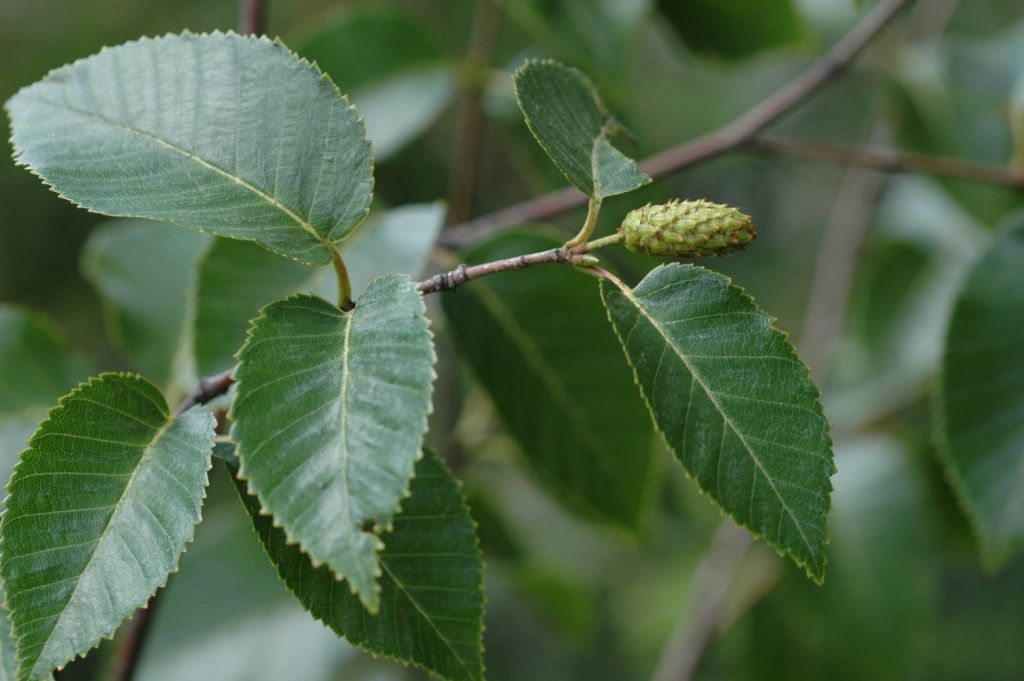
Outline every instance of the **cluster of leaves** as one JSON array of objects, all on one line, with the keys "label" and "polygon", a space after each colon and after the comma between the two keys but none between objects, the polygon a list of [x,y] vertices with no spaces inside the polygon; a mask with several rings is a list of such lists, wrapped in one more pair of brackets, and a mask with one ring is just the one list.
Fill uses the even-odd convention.
[{"label": "cluster of leaves", "polygon": [[[431,239],[440,215],[434,208],[393,210],[365,230],[378,258],[346,242],[368,213],[373,182],[370,148],[360,117],[327,77],[277,42],[228,34],[183,35],[131,42],[57,70],[8,102],[17,160],[78,206],[111,215],[169,222],[223,238],[210,242],[144,221],[113,223],[92,240],[86,271],[112,304],[114,325],[162,384],[175,391],[193,362],[200,373],[225,370],[237,349],[228,460],[253,523],[282,579],[313,615],[372,652],[411,662],[447,679],[481,679],[482,568],[468,511],[450,474],[422,445],[431,403],[435,355],[422,295],[408,274],[382,274],[371,279],[353,305],[343,256],[359,268],[418,269],[387,247],[387,221],[410,220]],[[136,375],[102,374],[63,397],[32,437],[13,474],[3,525],[2,572],[13,629],[19,678],[40,678],[93,647],[168,579],[196,524],[214,452],[216,418],[204,405],[172,413],[158,386]],[[699,267],[674,264],[655,269],[634,291],[602,282],[600,295],[655,424],[703,489],[723,508],[822,580],[832,456],[825,421],[805,368],[767,315],[727,280]],[[550,424],[531,450],[536,468],[584,509],[630,528],[642,515],[653,450],[641,400],[629,413],[610,414],[575,397],[633,382],[601,313],[594,316],[600,343],[573,348],[574,332],[557,327],[559,305],[597,301],[593,283],[577,277],[550,287],[556,299],[540,307],[499,280],[445,306],[473,365],[501,408],[503,391],[527,390],[539,396],[536,414],[507,414],[511,430],[534,416]],[[527,124],[559,168],[596,203],[650,181],[610,140],[617,126],[585,76],[549,60],[527,63],[514,78]],[[167,247],[151,287],[184,286],[194,269],[194,304],[153,310],[134,270],[157,244]],[[500,329],[501,318],[568,341],[558,357],[531,352],[515,329]],[[339,305],[297,290],[323,290],[314,269],[331,264],[338,275]],[[490,358],[502,343],[535,370],[510,378]],[[479,258],[508,249],[516,241],[483,245],[468,257]],[[186,339],[171,333],[187,315],[193,321]],[[239,351],[240,332],[262,304],[258,312]]]},{"label": "cluster of leaves", "polygon": [[[107,214],[177,223],[226,239],[138,219],[108,223],[90,241],[85,272],[107,299],[109,321],[127,354],[160,388],[136,376],[104,374],[65,396],[33,437],[11,482],[1,561],[15,635],[2,646],[7,670],[35,679],[90,649],[165,582],[193,531],[214,451],[213,418],[203,406],[175,415],[168,407],[201,376],[231,369],[240,358],[224,457],[257,533],[282,580],[310,612],[353,643],[452,679],[481,679],[482,570],[471,520],[457,483],[433,454],[421,452],[433,381],[433,348],[423,302],[411,277],[384,272],[418,273],[441,224],[441,209],[431,204],[377,212],[360,227],[369,205],[373,166],[362,122],[329,81],[278,43],[229,35],[182,36],[130,43],[59,70],[9,103],[20,161],[77,204]],[[741,523],[822,579],[832,463],[827,427],[806,370],[770,318],[725,278],[696,266],[673,264],[657,268],[632,290],[592,280],[563,267],[490,277],[442,300],[461,352],[534,469],[568,507],[633,532],[643,523],[657,466],[649,418],[702,490]],[[949,335],[941,408],[949,469],[995,564],[1021,544],[1020,475],[1019,418],[1013,391],[996,397],[978,377],[1010,383],[1018,366],[1020,234],[1009,229],[963,290]],[[635,189],[650,180],[609,141],[618,126],[581,73],[552,62],[533,62],[516,74],[517,94],[531,130],[566,177],[595,200]],[[0,442],[12,457],[58,395],[91,372],[41,319],[7,308],[0,316],[0,364],[11,381],[0,385]],[[392,152],[382,138],[402,125],[377,125],[372,96],[389,112],[386,88],[360,93],[361,75],[326,66],[331,50],[375,46],[372,21],[343,40],[324,41],[319,61],[351,92],[364,115],[378,156]],[[559,245],[544,234],[519,231],[488,240],[462,255],[471,264]],[[390,87],[422,87],[439,109],[452,91],[445,69],[405,75],[397,64]],[[352,311],[333,305],[335,249],[346,263],[357,305]],[[171,308],[154,308],[152,291],[191,289]],[[407,40],[427,61],[444,62],[435,47]],[[596,394],[622,395],[613,408]]]}]

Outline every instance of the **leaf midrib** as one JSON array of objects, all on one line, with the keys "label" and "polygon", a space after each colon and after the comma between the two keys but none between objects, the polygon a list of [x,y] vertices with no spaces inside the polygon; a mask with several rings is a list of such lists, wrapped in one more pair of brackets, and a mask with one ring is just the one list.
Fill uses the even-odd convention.
[{"label": "leaf midrib", "polygon": [[684,351],[675,344],[660,324],[649,314],[639,299],[634,294],[631,289],[618,289],[634,304],[637,309],[673,350],[684,364],[694,380],[698,383],[727,426],[732,430],[779,501],[782,507],[794,524],[805,546],[809,552],[809,557],[813,557],[815,553],[800,523],[776,487],[772,479],[757,456],[753,449],[717,399],[715,394],[708,386],[703,377],[689,362]]},{"label": "leaf midrib", "polygon": [[[339,401],[341,411],[340,426],[340,440],[342,465],[341,469],[342,485],[345,491],[344,507],[346,516],[344,525],[349,528],[350,548],[355,556],[359,553],[355,544],[356,533],[361,531],[354,527],[352,520],[351,494],[349,480],[350,453],[348,443],[348,431],[347,422],[348,412],[349,360],[351,352],[350,335],[356,309],[348,313],[343,313],[345,326],[341,336],[342,350],[341,356],[342,364],[342,380],[340,388]],[[360,582],[365,581],[365,575],[360,575]],[[355,560],[352,565],[361,565],[360,561]]]},{"label": "leaf midrib", "polygon": [[298,226],[309,234],[318,242],[326,246],[332,243],[318,233],[311,224],[279,200],[242,178],[165,139],[153,134],[79,108],[37,97],[35,101],[73,114],[77,114],[93,121],[152,142],[208,169],[228,179],[254,194],[265,202],[286,215]]}]

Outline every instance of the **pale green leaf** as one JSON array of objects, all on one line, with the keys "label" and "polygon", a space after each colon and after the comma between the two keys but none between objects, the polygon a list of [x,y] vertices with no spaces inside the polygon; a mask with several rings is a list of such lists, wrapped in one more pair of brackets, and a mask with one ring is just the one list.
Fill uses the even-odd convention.
[{"label": "pale green leaf", "polygon": [[421,294],[406,275],[386,275],[374,280],[351,312],[345,312],[319,298],[301,295],[271,304],[253,324],[236,372],[239,387],[232,409],[232,436],[249,489],[291,540],[298,543],[317,565],[326,564],[374,612],[379,604],[377,552],[383,547],[377,532],[388,527],[409,484],[426,429],[432,391],[434,352]]},{"label": "pale green leaf", "polygon": [[20,453],[49,408],[55,404],[58,398],[87,377],[90,372],[88,363],[71,350],[60,332],[43,316],[24,309],[8,305],[0,305],[0,424],[0,477],[6,480]]},{"label": "pale green leaf", "polygon": [[372,190],[372,159],[361,119],[331,81],[315,67],[293,55],[283,44],[266,39],[218,33],[199,35],[187,33],[126,43],[56,70],[8,100],[16,159],[68,199],[85,208],[110,215],[164,220],[227,237],[257,241],[272,250],[309,264],[329,263],[329,245],[345,238],[365,217]]},{"label": "pale green leaf", "polygon": [[319,65],[352,99],[366,120],[367,132],[378,160],[386,159],[420,134],[434,122],[451,101],[456,90],[454,63],[441,40],[428,30],[426,24],[408,13],[391,8],[366,7],[348,11],[297,45],[297,52]]},{"label": "pale green leaf", "polygon": [[[216,240],[202,257],[198,265],[194,306],[192,340],[197,370],[200,375],[209,375],[232,368],[250,322],[264,305],[293,293],[310,292],[334,300],[337,293],[336,277],[332,266],[312,269],[275,255],[252,243],[230,240]],[[345,258],[354,295],[358,296],[376,275],[389,272],[418,276],[423,269],[444,220],[444,206],[440,203],[410,205],[374,214],[343,244],[342,253]]]},{"label": "pale green leaf", "polygon": [[599,198],[625,193],[650,182],[651,178],[641,171],[634,161],[612,146],[609,139],[620,127],[608,111],[590,80],[578,70],[550,60],[530,60],[514,73],[517,99],[530,129],[542,147],[572,184],[592,197]]},{"label": "pale green leaf", "polygon": [[999,568],[1024,545],[1024,341],[1024,221],[1018,220],[1002,232],[971,272],[957,298],[947,332],[939,405],[940,441],[950,479],[973,524],[986,564]]},{"label": "pale green leaf", "polygon": [[601,291],[611,319],[656,424],[668,444],[700,487],[739,523],[791,557],[819,582],[825,578],[826,523],[834,469],[829,430],[818,399],[818,391],[784,334],[772,327],[772,319],[725,277],[696,266],[675,263],[656,267],[634,290],[622,289],[602,280]]},{"label": "pale green leaf", "polygon": [[208,239],[202,234],[155,222],[139,220],[119,220],[101,224],[90,235],[82,255],[81,266],[84,275],[100,293],[103,300],[108,332],[112,340],[136,368],[155,379],[159,386],[168,386],[173,383],[185,359],[182,355],[187,292],[195,263]]},{"label": "pale green leaf", "polygon": [[256,531],[285,585],[310,612],[340,635],[372,653],[417,665],[448,681],[476,681],[483,678],[482,641],[484,598],[482,588],[482,557],[477,547],[474,526],[457,482],[433,453],[427,452],[417,464],[409,495],[402,503],[402,511],[393,519],[394,531],[383,536],[386,546],[381,553],[381,607],[378,615],[367,615],[358,599],[337,584],[334,576],[327,568],[315,568],[311,562],[267,516],[261,515],[258,501],[246,493],[242,482],[237,487]]},{"label": "pale green leaf", "polygon": [[[463,287],[457,294],[443,296],[442,304],[461,353],[494,401],[496,409],[532,467],[563,501],[587,514],[635,532],[641,525],[653,482],[655,439],[644,405],[634,388],[632,374],[596,294],[597,281],[566,268],[544,267],[487,277]],[[502,235],[472,249],[463,256],[471,264],[559,246],[560,241],[536,233],[521,232]]]},{"label": "pale green leaf", "polygon": [[[0,477],[6,480],[18,457],[41,420],[59,397],[88,376],[88,364],[69,348],[63,336],[45,317],[14,306],[0,305],[0,387]],[[16,675],[15,642],[10,632],[10,624],[6,616],[0,614],[0,681],[13,681]],[[2,586],[0,587],[0,602],[4,602]]]},{"label": "pale green leaf", "polygon": [[200,518],[200,509],[211,463],[215,418],[200,406],[173,417],[158,389],[143,379],[129,374],[104,374],[66,395],[33,437],[10,482],[7,509],[0,525],[0,572],[7,590],[7,605],[17,640],[18,679],[38,679],[94,647],[166,582]]}]

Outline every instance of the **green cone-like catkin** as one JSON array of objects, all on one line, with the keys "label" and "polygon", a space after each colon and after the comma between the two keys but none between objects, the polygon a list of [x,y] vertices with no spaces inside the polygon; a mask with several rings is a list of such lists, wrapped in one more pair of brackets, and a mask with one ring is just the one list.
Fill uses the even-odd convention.
[{"label": "green cone-like catkin", "polygon": [[630,250],[651,255],[694,258],[712,255],[723,255],[743,248],[756,237],[756,231],[749,216],[732,207],[703,200],[689,201],[674,200],[665,204],[644,206],[627,214],[619,230],[624,236],[624,244]]}]

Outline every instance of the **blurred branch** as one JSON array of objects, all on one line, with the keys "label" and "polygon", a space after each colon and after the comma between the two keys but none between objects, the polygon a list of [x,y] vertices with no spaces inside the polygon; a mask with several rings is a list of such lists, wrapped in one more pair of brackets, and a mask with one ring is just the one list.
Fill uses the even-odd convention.
[{"label": "blurred branch", "polygon": [[240,0],[239,5],[239,29],[241,33],[246,34],[261,35],[265,33],[266,15],[266,7],[265,0]]},{"label": "blurred branch", "polygon": [[[742,146],[841,72],[882,30],[912,0],[880,0],[869,13],[844,37],[800,74],[759,104],[736,119],[715,131],[681,144],[648,158],[640,164],[642,169],[653,177],[658,178],[719,156]],[[479,238],[525,222],[544,219],[585,204],[588,198],[581,192],[573,188],[556,191],[452,227],[442,234],[441,243],[446,246],[459,246]]]},{"label": "blurred branch", "polygon": [[[820,243],[799,343],[800,355],[809,366],[811,378],[822,387],[829,362],[828,351],[842,331],[849,292],[852,286],[860,251],[884,183],[884,175],[871,166],[851,168],[846,174],[840,186]],[[868,138],[871,144],[886,143],[890,136],[888,125],[879,117],[873,126]]]},{"label": "blurred branch", "polygon": [[703,653],[717,633],[724,606],[739,565],[747,553],[752,541],[750,534],[726,518],[719,524],[711,543],[693,574],[686,604],[692,604],[693,616],[680,618],[662,650],[652,681],[685,681],[692,678]]},{"label": "blurred branch", "polygon": [[[144,608],[140,608],[130,622],[128,630],[122,635],[114,652],[108,678],[112,681],[132,681],[141,657],[142,651],[163,591],[155,592]],[[175,411],[176,417],[196,405],[204,404],[226,393],[234,382],[232,369],[216,375],[200,379],[196,387],[179,405]]]},{"label": "blurred branch", "polygon": [[462,64],[456,135],[454,143],[454,156],[450,170],[448,204],[446,223],[453,224],[465,221],[471,217],[479,171],[483,126],[481,99],[484,83],[481,74],[486,72],[493,57],[501,16],[498,0],[478,0],[467,51]]},{"label": "blurred branch", "polygon": [[911,172],[970,180],[1003,186],[1018,190],[1024,190],[1024,172],[1018,169],[955,158],[909,152],[879,147],[861,147],[814,140],[799,140],[768,136],[760,136],[746,142],[745,147],[758,152],[774,155],[859,166],[885,172]]}]

